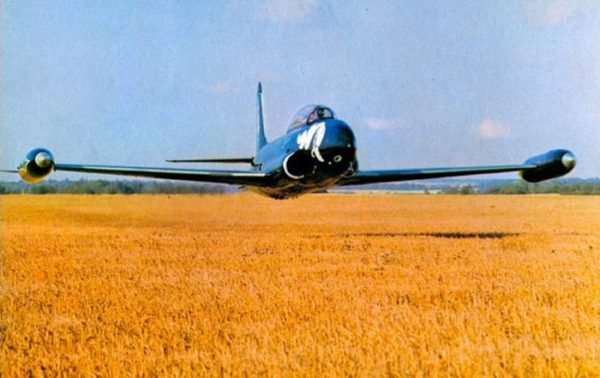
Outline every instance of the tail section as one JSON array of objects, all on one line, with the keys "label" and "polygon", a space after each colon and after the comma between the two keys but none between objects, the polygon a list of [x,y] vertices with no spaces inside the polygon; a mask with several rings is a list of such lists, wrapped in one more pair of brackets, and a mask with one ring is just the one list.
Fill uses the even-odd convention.
[{"label": "tail section", "polygon": [[[264,123],[262,103],[262,86],[259,81],[257,91],[257,126],[256,149],[257,154],[267,143],[264,130]],[[167,162],[178,163],[249,163],[254,166],[254,157],[242,157],[240,158],[202,158],[180,159],[172,159],[166,160]]]},{"label": "tail section", "polygon": [[262,101],[262,86],[259,81],[257,91],[257,129],[256,152],[258,152],[263,146],[267,144],[267,142],[264,131],[264,123]]}]

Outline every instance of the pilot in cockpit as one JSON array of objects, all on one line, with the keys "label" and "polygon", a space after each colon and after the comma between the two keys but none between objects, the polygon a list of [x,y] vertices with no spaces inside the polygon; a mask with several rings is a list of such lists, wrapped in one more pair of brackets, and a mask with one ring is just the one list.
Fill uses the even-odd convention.
[{"label": "pilot in cockpit", "polygon": [[322,120],[327,118],[331,118],[327,113],[325,108],[318,108],[310,114],[308,118],[307,123],[311,123],[316,121],[318,120]]},{"label": "pilot in cockpit", "polygon": [[323,108],[318,108],[317,113],[318,118],[320,119],[324,119],[325,117],[325,109]]}]

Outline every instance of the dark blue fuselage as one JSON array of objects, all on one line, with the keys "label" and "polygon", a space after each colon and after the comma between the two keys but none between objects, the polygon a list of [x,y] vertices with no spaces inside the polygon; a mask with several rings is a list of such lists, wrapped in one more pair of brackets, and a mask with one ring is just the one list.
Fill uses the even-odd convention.
[{"label": "dark blue fuselage", "polygon": [[355,137],[350,127],[343,121],[336,119],[327,119],[318,121],[289,131],[288,133],[260,149],[254,158],[254,169],[267,173],[269,182],[267,186],[248,187],[253,191],[274,198],[283,199],[319,190],[335,185],[341,178],[354,172],[357,168]]}]

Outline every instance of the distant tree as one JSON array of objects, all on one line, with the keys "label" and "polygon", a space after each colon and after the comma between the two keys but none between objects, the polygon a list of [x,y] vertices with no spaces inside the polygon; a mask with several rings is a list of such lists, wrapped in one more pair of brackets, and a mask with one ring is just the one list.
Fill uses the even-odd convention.
[{"label": "distant tree", "polygon": [[31,190],[31,193],[36,194],[43,194],[56,193],[58,189],[54,186],[45,184],[38,184],[40,185],[33,186]]},{"label": "distant tree", "polygon": [[460,188],[459,193],[463,195],[472,194],[476,193],[475,192],[475,190],[473,186],[471,185],[465,185]]},{"label": "distant tree", "polygon": [[450,186],[442,189],[442,193],[447,194],[458,194],[459,192],[459,187],[455,186]]}]

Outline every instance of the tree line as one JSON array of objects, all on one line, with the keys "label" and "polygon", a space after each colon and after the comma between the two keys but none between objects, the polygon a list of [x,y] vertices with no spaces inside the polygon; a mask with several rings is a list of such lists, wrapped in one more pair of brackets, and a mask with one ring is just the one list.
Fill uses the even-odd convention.
[{"label": "tree line", "polygon": [[[106,180],[82,180],[77,181],[65,180],[61,181],[49,180],[34,185],[23,182],[0,182],[0,194],[136,194],[140,193],[155,194],[220,193],[236,191],[236,187],[224,185],[200,183],[184,183],[165,181],[138,181],[122,180],[118,181]],[[513,180],[504,180],[499,182],[491,180],[474,181],[467,184],[458,184],[454,182],[435,182],[435,188],[445,194],[523,194],[546,193],[571,194],[600,194],[600,179],[565,179],[536,184]],[[428,193],[428,187],[422,184],[401,183],[399,186],[385,187],[389,190],[419,190]],[[353,187],[355,190],[381,188],[378,186],[367,185]]]},{"label": "tree line", "polygon": [[72,181],[68,180],[60,181],[49,180],[45,182],[34,185],[22,182],[0,182],[0,194],[136,194],[140,193],[157,194],[214,193],[220,193],[232,190],[223,185],[209,184],[179,183],[169,182],[135,181],[84,180]]},{"label": "tree line", "polygon": [[542,183],[530,183],[523,181],[508,182],[496,185],[483,186],[479,187],[476,185],[466,185],[442,189],[442,193],[453,194],[540,194],[547,193],[566,194],[589,195],[596,195],[600,194],[600,179],[570,179],[568,180],[559,180]]}]

